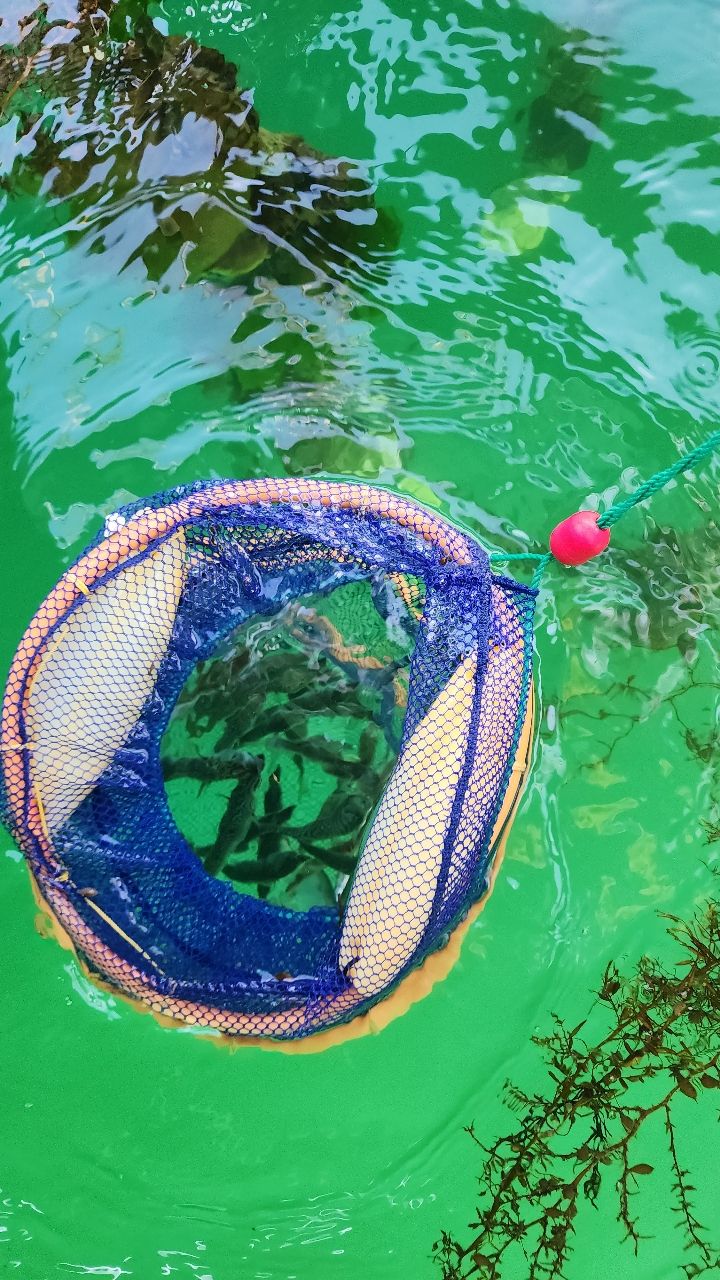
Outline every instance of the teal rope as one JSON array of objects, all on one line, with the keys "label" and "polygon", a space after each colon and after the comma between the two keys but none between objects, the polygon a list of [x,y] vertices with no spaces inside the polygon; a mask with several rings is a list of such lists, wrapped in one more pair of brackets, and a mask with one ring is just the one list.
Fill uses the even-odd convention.
[{"label": "teal rope", "polygon": [[609,507],[599,518],[598,523],[599,528],[610,528],[631,509],[663,488],[673,479],[703,460],[720,446],[720,429],[711,435],[705,442],[681,457],[669,467],[655,474],[642,484],[627,498]]},{"label": "teal rope", "polygon": [[538,589],[545,570],[552,559],[552,554],[548,553],[514,553],[510,554],[494,553],[489,556],[490,563],[518,561],[527,561],[536,562],[537,566],[530,585],[533,590]]},{"label": "teal rope", "polygon": [[[635,506],[647,499],[663,488],[672,480],[706,458],[720,446],[720,429],[710,435],[703,443],[678,459],[669,467],[655,474],[642,484],[630,495],[621,501],[610,506],[598,519],[598,528],[610,528]],[[534,561],[537,565],[531,583],[531,588],[537,590],[547,567],[553,558],[552,553],[494,553],[489,556],[490,563],[518,561]]]},{"label": "teal rope", "polygon": [[504,562],[517,561],[539,561],[545,558],[544,553],[514,553],[510,554],[500,553],[493,553],[488,557],[491,564],[500,561]]},{"label": "teal rope", "polygon": [[553,558],[549,551],[538,557],[539,562],[535,572],[531,580],[531,588],[535,590],[539,589],[545,570]]}]

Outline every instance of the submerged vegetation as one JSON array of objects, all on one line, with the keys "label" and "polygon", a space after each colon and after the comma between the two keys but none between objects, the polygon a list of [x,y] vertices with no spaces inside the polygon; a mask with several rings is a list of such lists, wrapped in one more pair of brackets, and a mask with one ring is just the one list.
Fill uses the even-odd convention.
[{"label": "submerged vegetation", "polygon": [[716,1220],[705,1224],[696,1203],[696,1191],[677,1130],[679,1112],[720,1089],[720,901],[712,900],[689,921],[670,916],[669,934],[681,950],[669,964],[645,956],[627,977],[610,964],[589,1015],[571,1029],[557,1016],[550,1034],[534,1038],[547,1066],[548,1085],[543,1091],[529,1093],[511,1083],[506,1086],[507,1103],[520,1117],[514,1129],[486,1145],[470,1125],[467,1131],[482,1153],[477,1211],[467,1239],[459,1240],[444,1231],[433,1250],[444,1280],[492,1280],[519,1275],[528,1280],[557,1280],[568,1275],[567,1267],[582,1220],[582,1203],[595,1207],[602,1194],[605,1211],[612,1196],[621,1235],[635,1253],[641,1245],[642,1183],[659,1169],[655,1152],[662,1132],[662,1156],[672,1190],[672,1212],[684,1246],[683,1274],[690,1280],[720,1270]]},{"label": "submerged vegetation", "polygon": [[719,530],[717,521],[708,513],[703,513],[703,518],[694,529],[687,530],[658,526],[649,515],[645,519],[645,536],[639,551],[626,557],[624,568],[637,608],[629,611],[639,636],[650,648],[665,649],[677,645],[683,653],[692,653],[702,632],[717,626],[720,619],[720,564],[717,553]]}]

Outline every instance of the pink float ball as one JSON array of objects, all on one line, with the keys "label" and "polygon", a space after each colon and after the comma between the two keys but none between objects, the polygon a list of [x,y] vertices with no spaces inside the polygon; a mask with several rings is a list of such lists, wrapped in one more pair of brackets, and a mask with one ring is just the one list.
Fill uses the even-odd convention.
[{"label": "pink float ball", "polygon": [[598,527],[599,513],[590,511],[581,511],[573,514],[557,525],[550,535],[550,550],[554,557],[563,564],[569,566],[579,565],[596,556],[606,549],[610,541],[610,530]]}]

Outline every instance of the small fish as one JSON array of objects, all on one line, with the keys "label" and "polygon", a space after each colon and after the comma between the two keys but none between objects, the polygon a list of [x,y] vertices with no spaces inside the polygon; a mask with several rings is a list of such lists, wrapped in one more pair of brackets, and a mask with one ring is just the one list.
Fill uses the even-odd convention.
[{"label": "small fish", "polygon": [[346,875],[353,872],[357,864],[359,837],[338,845],[334,840],[328,847],[320,846],[307,841],[300,841],[304,852],[312,856],[323,865]]},{"label": "small fish", "polygon": [[324,802],[316,818],[302,827],[289,830],[301,839],[313,842],[337,838],[356,832],[361,829],[380,793],[381,782],[374,797],[350,787],[343,781],[337,784],[335,789]]},{"label": "small fish", "polygon": [[166,781],[185,777],[206,784],[233,778],[248,771],[253,772],[262,767],[263,758],[246,752],[217,752],[209,756],[196,756],[177,758],[168,758],[163,760],[163,773]]},{"label": "small fish", "polygon": [[255,764],[246,767],[245,771],[238,779],[231,793],[226,810],[220,822],[215,842],[211,849],[205,853],[204,860],[205,869],[211,875],[218,876],[223,869],[228,857],[238,852],[245,846],[253,815],[255,793],[260,781],[261,769]]},{"label": "small fish", "polygon": [[264,888],[265,893],[260,896],[267,896],[268,889],[276,881],[293,872],[302,861],[302,855],[283,848],[277,848],[262,858],[250,859],[228,864],[224,868],[225,875],[234,882],[248,884],[256,883],[259,888]]},{"label": "small fish", "polygon": [[336,901],[333,887],[327,874],[314,860],[309,859],[300,863],[285,886],[279,891],[271,895],[272,901],[280,905],[296,911],[306,911],[319,906],[334,906]]}]

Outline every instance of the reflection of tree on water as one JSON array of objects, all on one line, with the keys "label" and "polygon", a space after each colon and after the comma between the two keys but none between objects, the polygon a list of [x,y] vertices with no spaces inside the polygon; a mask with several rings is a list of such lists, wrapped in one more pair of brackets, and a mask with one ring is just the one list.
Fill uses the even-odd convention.
[{"label": "reflection of tree on water", "polygon": [[492,194],[493,206],[483,225],[483,243],[511,255],[530,251],[541,243],[549,222],[549,205],[569,200],[568,183],[563,181],[584,167],[602,115],[602,99],[600,92],[604,50],[598,51],[597,41],[582,32],[553,28],[551,42],[538,72],[543,91],[516,115],[515,132],[525,134],[520,176]]},{"label": "reflection of tree on water", "polygon": [[598,94],[600,71],[596,53],[592,53],[589,46],[589,38],[580,32],[567,33],[567,42],[550,48],[541,77],[548,82],[543,93],[532,101],[527,111],[527,138],[523,158],[525,163],[539,172],[567,174],[582,168],[587,160],[591,144],[590,131],[600,123],[603,102]]},{"label": "reflection of tree on water", "polygon": [[189,280],[238,280],[253,272],[275,251],[294,244],[299,260],[322,260],[324,242],[350,242],[357,250],[388,233],[388,224],[377,216],[366,178],[348,162],[323,156],[296,135],[271,132],[262,128],[249,91],[237,88],[235,67],[217,51],[185,38],[163,36],[145,16],[143,3],[111,5],[108,18],[95,0],[76,0],[73,19],[60,20],[38,14],[19,27],[19,42],[0,55],[0,98],[4,117],[17,121],[16,161],[5,184],[11,194],[46,195],[52,203],[71,202],[64,217],[68,234],[92,234],[91,252],[102,253],[108,242],[123,237],[125,264],[141,258],[151,279],[160,280],[179,259]]},{"label": "reflection of tree on water", "polygon": [[[100,5],[73,0],[50,0],[46,17],[20,24],[21,9],[29,10],[35,0],[14,0],[10,10],[0,2],[0,176],[0,193],[6,236],[0,291],[16,430],[33,469],[59,441],[73,451],[92,434],[118,427],[104,449],[128,448],[128,421],[152,404],[156,422],[167,412],[172,458],[182,452],[182,420],[203,415],[196,388],[205,388],[209,407],[230,405],[229,440],[253,438],[275,385],[291,388],[292,399],[322,410],[330,370],[337,367],[344,386],[332,388],[332,409],[369,398],[363,349],[350,322],[351,304],[387,271],[399,227],[374,204],[374,187],[355,163],[322,155],[298,136],[263,129],[248,89],[238,88],[236,68],[216,50],[191,39],[161,34],[144,16],[145,0]],[[62,506],[69,482],[56,470],[41,480],[42,498]],[[129,457],[142,456],[143,445],[133,438]],[[236,404],[253,424],[245,430],[236,413]],[[223,449],[220,471],[234,465]],[[32,376],[41,363],[43,379]]]}]

